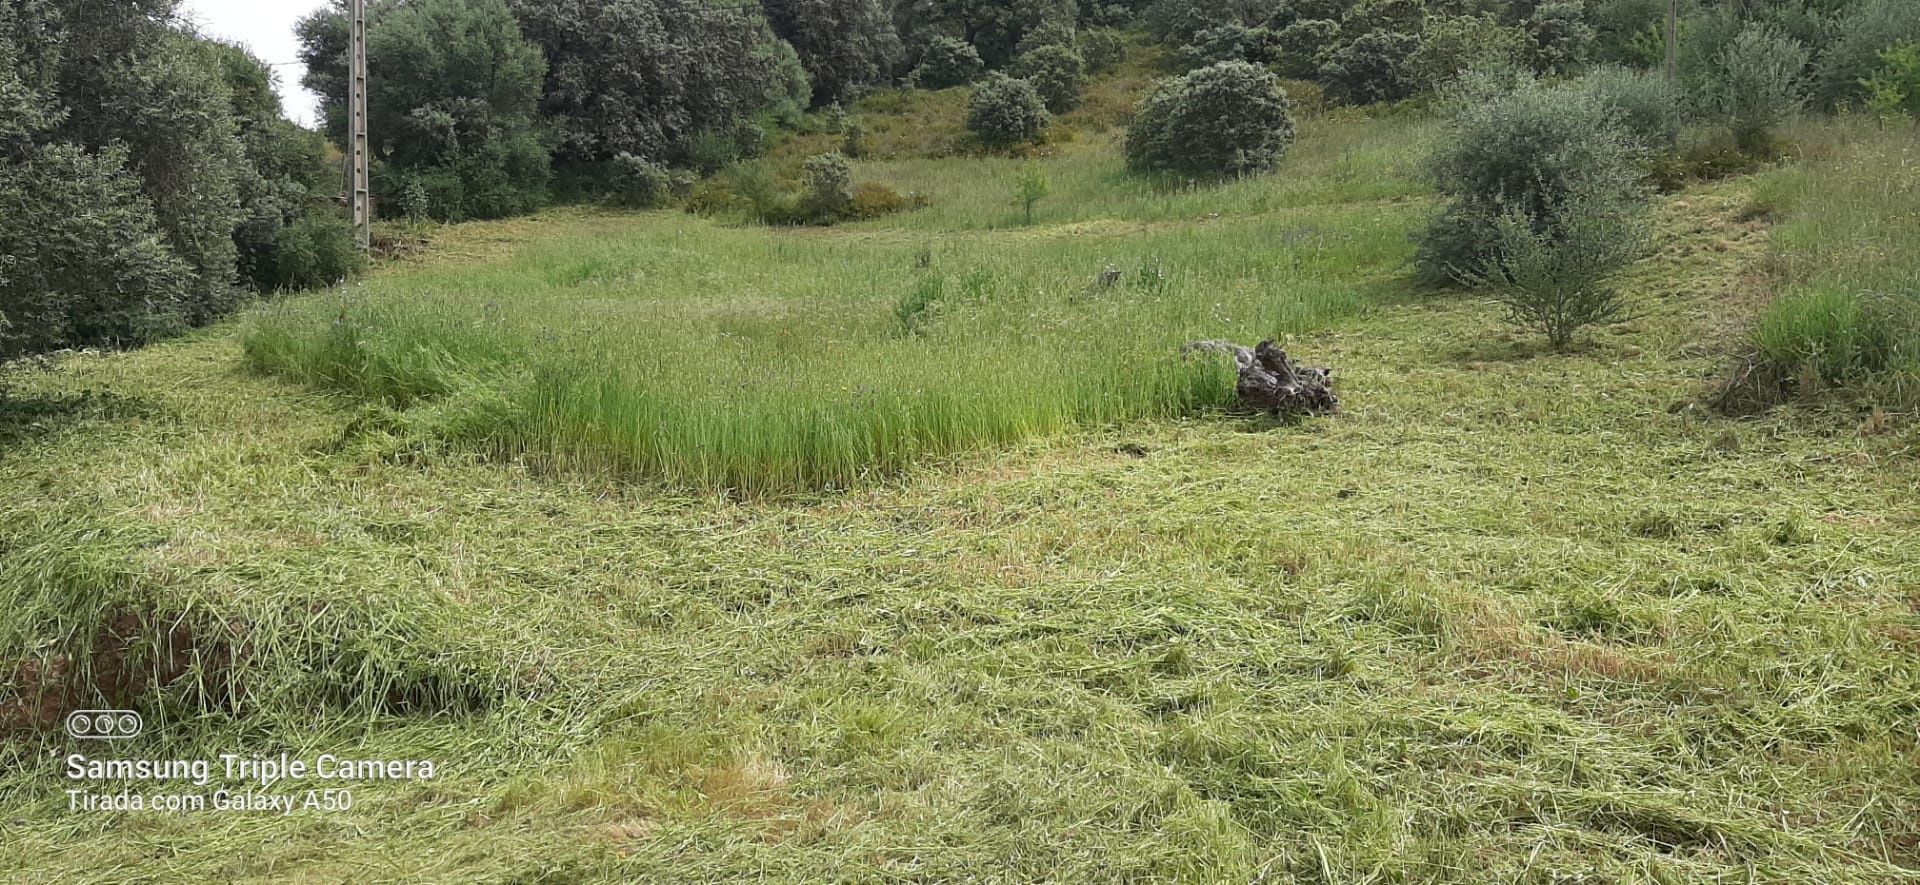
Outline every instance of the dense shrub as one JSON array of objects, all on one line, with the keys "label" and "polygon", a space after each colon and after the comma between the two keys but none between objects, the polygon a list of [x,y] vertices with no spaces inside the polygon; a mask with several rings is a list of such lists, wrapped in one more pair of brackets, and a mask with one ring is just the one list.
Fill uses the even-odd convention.
[{"label": "dense shrub", "polygon": [[1050,112],[1061,113],[1071,109],[1078,104],[1085,85],[1084,61],[1071,47],[1048,43],[1019,56],[1012,69],[1012,75],[1030,81]]},{"label": "dense shrub", "polygon": [[1679,90],[1662,75],[1614,66],[1603,66],[1593,70],[1579,81],[1580,87],[1587,91],[1603,106],[1613,111],[1617,121],[1637,147],[1645,151],[1669,150],[1678,145],[1683,126],[1685,102]]},{"label": "dense shrub", "polygon": [[95,152],[73,145],[54,145],[0,162],[0,360],[73,345],[128,345],[142,343],[184,327],[194,284],[194,269],[166,245],[152,202],[142,192],[142,182],[129,171],[126,149],[114,146]]},{"label": "dense shrub", "polygon": [[1278,63],[1284,55],[1278,33],[1264,27],[1247,27],[1234,21],[1195,32],[1189,43],[1180,49],[1180,60],[1189,67],[1202,67],[1224,61],[1245,61],[1264,66]]},{"label": "dense shrub", "polygon": [[1569,207],[1577,201],[1591,213],[1641,205],[1645,195],[1633,149],[1613,110],[1591,92],[1573,86],[1551,89],[1529,80],[1507,83],[1482,75],[1469,77],[1454,105],[1451,129],[1430,163],[1435,187],[1449,202],[1421,236],[1417,263],[1425,280],[1439,284],[1499,260],[1502,250],[1500,220],[1516,213],[1529,220],[1533,231],[1552,240],[1566,226]]},{"label": "dense shrub", "polygon": [[[902,39],[910,46],[926,46],[939,36],[964,35],[964,41],[972,46],[988,68],[999,69],[1007,65],[1025,49],[1047,42],[1070,42],[1078,11],[1074,0],[941,0],[937,2],[899,2],[894,5],[896,27]],[[1063,41],[1056,35],[1063,31],[1069,36]]]},{"label": "dense shrub", "polygon": [[1318,76],[1329,52],[1337,45],[1341,29],[1339,22],[1328,19],[1302,19],[1289,24],[1277,32],[1276,40],[1280,56],[1277,67],[1283,73],[1293,78],[1310,79]]},{"label": "dense shrub", "polygon": [[629,208],[650,209],[663,207],[672,199],[674,184],[670,170],[663,164],[624,152],[615,157],[611,164],[610,185],[614,203]]},{"label": "dense shrub", "polygon": [[1318,71],[1318,78],[1335,98],[1354,104],[1363,104],[1404,99],[1412,95],[1420,85],[1407,66],[1419,47],[1419,37],[1410,34],[1386,31],[1374,31],[1362,35],[1351,42],[1327,54]]},{"label": "dense shrub", "polygon": [[281,229],[277,235],[276,286],[283,290],[299,290],[335,284],[364,270],[366,258],[358,245],[353,228],[347,220],[337,215],[308,214]]},{"label": "dense shrub", "polygon": [[890,13],[880,0],[760,0],[773,32],[792,46],[811,81],[812,104],[823,105],[856,97],[863,89],[880,81],[898,60],[901,48]]},{"label": "dense shrub", "polygon": [[879,182],[862,182],[855,186],[845,211],[846,217],[859,220],[872,219],[907,210],[913,206],[913,202],[887,185]]},{"label": "dense shrub", "polygon": [[1263,171],[1277,165],[1293,138],[1295,129],[1290,101],[1273,73],[1246,62],[1225,62],[1160,81],[1141,103],[1125,146],[1129,167],[1143,171],[1169,172],[1194,177],[1234,176]]},{"label": "dense shrub", "polygon": [[1536,7],[1526,21],[1526,28],[1533,41],[1531,52],[1533,66],[1538,72],[1565,75],[1583,65],[1595,40],[1595,30],[1587,23],[1585,11],[1579,0],[1552,0]]},{"label": "dense shrub", "polygon": [[1051,119],[1041,96],[1030,81],[994,74],[975,85],[968,107],[967,128],[984,143],[993,146],[1007,146],[1041,139]]},{"label": "dense shrub", "polygon": [[851,165],[846,157],[836,152],[809,157],[804,163],[805,205],[820,220],[832,220],[843,216],[852,199],[852,178]]},{"label": "dense shrub", "polygon": [[1660,64],[1664,54],[1663,23],[1667,8],[1667,0],[1601,0],[1588,7],[1588,20],[1596,31],[1591,56],[1597,62],[1636,68],[1650,68]]},{"label": "dense shrub", "polygon": [[910,77],[915,86],[924,89],[942,89],[974,83],[984,72],[985,66],[978,52],[970,44],[953,38],[941,36],[931,39],[922,49],[919,62]]},{"label": "dense shrub", "polygon": [[0,359],[67,346],[136,344],[227,313],[242,300],[241,280],[261,289],[275,287],[278,231],[324,203],[315,190],[329,176],[318,160],[319,142],[282,119],[265,67],[238,49],[197,39],[174,25],[176,0],[104,3],[82,0],[0,3]]},{"label": "dense shrub", "polygon": [[1821,108],[1832,110],[1844,104],[1860,105],[1867,99],[1864,85],[1882,65],[1881,54],[1903,42],[1920,42],[1920,0],[1863,0],[1846,7],[1834,20],[1831,34],[1822,47],[1816,68],[1813,99]]},{"label": "dense shrub", "polygon": [[1883,66],[1863,84],[1867,90],[1866,108],[1876,114],[1883,116],[1901,116],[1920,119],[1920,43],[1905,42],[1881,54]]},{"label": "dense shrub", "polygon": [[1716,58],[1707,99],[1716,115],[1729,126],[1740,149],[1759,156],[1772,152],[1773,130],[1780,122],[1798,112],[1806,100],[1805,75],[1810,55],[1803,46],[1769,27],[1758,24],[1746,26]]},{"label": "dense shrub", "polygon": [[1433,16],[1427,19],[1421,33],[1418,47],[1407,59],[1406,72],[1415,82],[1428,89],[1442,89],[1470,70],[1498,66],[1513,66],[1527,63],[1533,42],[1526,32],[1503,24],[1491,15],[1449,17]]},{"label": "dense shrub", "polygon": [[1072,19],[1063,18],[1043,22],[1038,26],[1024,33],[1017,42],[1015,48],[1015,60],[1042,47],[1055,46],[1077,51],[1078,41],[1078,31]]}]

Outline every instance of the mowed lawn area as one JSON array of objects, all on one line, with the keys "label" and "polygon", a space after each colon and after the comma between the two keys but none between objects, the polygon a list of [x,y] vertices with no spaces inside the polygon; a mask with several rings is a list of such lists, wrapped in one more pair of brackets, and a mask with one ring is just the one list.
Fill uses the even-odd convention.
[{"label": "mowed lawn area", "polygon": [[[1656,250],[1626,280],[1639,315],[1559,354],[1510,329],[1482,298],[1414,287],[1409,237],[1436,208],[1419,175],[1429,120],[1317,117],[1276,173],[1215,188],[1160,190],[1126,177],[1113,140],[1090,134],[1041,161],[1054,186],[1029,227],[1010,198],[1019,161],[963,158],[861,164],[856,174],[929,195],[928,209],[834,229],[766,230],[669,213],[552,212],[529,220],[454,227],[345,292],[301,296],[139,353],[70,355],[14,389],[0,433],[0,647],[58,650],[79,680],[110,681],[126,660],[92,653],[130,629],[171,679],[136,687],[149,730],[122,752],[156,760],[240,754],[436,760],[435,779],[355,784],[348,811],[278,814],[86,814],[69,810],[58,731],[11,731],[0,747],[0,869],[28,881],[492,881],[1893,882],[1920,872],[1920,430],[1858,398],[1815,398],[1735,419],[1706,408],[1770,297],[1824,224],[1792,166],[1661,197]],[[1334,365],[1345,412],[1287,423],[1230,414],[1231,374],[1177,353],[1188,339],[1276,337],[1309,363]]]}]

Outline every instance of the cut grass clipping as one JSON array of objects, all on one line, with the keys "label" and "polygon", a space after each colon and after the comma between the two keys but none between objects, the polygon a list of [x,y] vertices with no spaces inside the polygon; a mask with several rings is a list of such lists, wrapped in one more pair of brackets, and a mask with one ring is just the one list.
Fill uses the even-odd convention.
[{"label": "cut grass clipping", "polygon": [[[1271,214],[1161,230],[1099,219],[1039,232],[995,231],[924,238],[862,231],[800,232],[730,227],[676,213],[650,215],[613,230],[583,217],[567,232],[480,262],[450,261],[383,274],[342,298],[299,299],[255,315],[244,335],[247,357],[256,368],[421,409],[434,432],[506,457],[532,456],[562,465],[752,494],[843,487],[898,471],[921,459],[1109,422],[1172,416],[1227,403],[1232,394],[1231,368],[1219,360],[1183,360],[1179,345],[1195,338],[1259,339],[1306,332],[1358,308],[1367,287],[1393,275],[1404,255],[1409,218],[1373,204],[1320,205],[1282,173],[1177,200],[1149,192],[1124,192],[1114,210],[1185,216],[1213,193],[1222,203],[1272,202]],[[1086,180],[1076,165],[1118,165],[1108,144],[1067,159],[1063,181]],[[962,160],[978,182],[1019,174],[1015,164]],[[1412,168],[1395,154],[1374,154],[1380,176]],[[981,208],[983,226],[1007,211],[1003,200]],[[1121,271],[1114,285],[1095,284],[1108,268]]]}]

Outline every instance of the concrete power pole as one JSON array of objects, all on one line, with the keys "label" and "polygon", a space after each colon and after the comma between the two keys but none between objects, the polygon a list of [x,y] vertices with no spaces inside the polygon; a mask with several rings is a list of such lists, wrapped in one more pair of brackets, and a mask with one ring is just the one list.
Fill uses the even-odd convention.
[{"label": "concrete power pole", "polygon": [[370,200],[369,165],[367,43],[365,0],[349,0],[350,39],[348,170],[347,188],[351,219],[360,249],[370,249],[372,212]]},{"label": "concrete power pole", "polygon": [[1668,0],[1664,31],[1665,41],[1665,76],[1670,83],[1676,80],[1677,44],[1677,12],[1678,0]]}]

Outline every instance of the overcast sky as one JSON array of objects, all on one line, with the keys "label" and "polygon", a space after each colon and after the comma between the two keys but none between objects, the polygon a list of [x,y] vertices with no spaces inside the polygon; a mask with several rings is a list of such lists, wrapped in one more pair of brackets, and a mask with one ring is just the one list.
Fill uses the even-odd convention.
[{"label": "overcast sky", "polygon": [[328,0],[183,0],[181,11],[197,23],[203,33],[243,44],[264,61],[276,65],[279,90],[287,112],[293,119],[308,125],[317,124],[316,99],[298,85],[305,69],[298,63],[298,48],[293,29],[296,22],[309,12],[325,5]]}]

